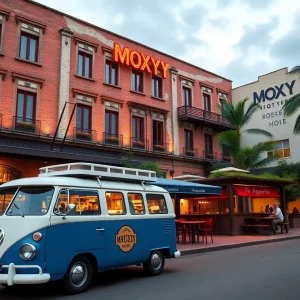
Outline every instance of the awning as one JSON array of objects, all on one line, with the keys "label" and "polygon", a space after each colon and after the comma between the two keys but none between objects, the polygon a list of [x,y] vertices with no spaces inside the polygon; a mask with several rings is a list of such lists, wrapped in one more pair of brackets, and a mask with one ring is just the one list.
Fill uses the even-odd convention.
[{"label": "awning", "polygon": [[223,200],[228,199],[228,197],[227,190],[222,190],[222,191],[221,195],[216,196],[212,196],[208,195],[206,197],[202,197],[198,198],[197,196],[197,200],[216,200],[220,199]]},{"label": "awning", "polygon": [[234,188],[239,196],[251,197],[260,198],[279,198],[280,196],[278,192],[273,188],[269,187],[257,186],[256,186],[234,185]]},{"label": "awning", "polygon": [[156,185],[165,189],[171,194],[180,194],[180,197],[185,198],[194,197],[204,195],[221,195],[221,187],[217,186],[201,184],[197,183],[190,182],[178,180],[174,180],[163,178],[157,178],[157,182],[146,182],[146,184]]}]

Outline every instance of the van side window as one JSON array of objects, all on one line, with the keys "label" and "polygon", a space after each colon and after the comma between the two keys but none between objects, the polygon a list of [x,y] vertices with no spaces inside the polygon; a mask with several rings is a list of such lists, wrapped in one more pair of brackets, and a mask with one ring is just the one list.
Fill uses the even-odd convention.
[{"label": "van side window", "polygon": [[69,198],[70,196],[69,203],[71,204],[75,204],[76,206],[76,214],[79,215],[99,215],[101,214],[99,202],[98,194],[96,191],[74,190],[70,190],[69,193]]},{"label": "van side window", "polygon": [[148,210],[150,214],[167,214],[168,212],[168,211],[164,195],[156,194],[146,194],[147,203],[148,207]]},{"label": "van side window", "polygon": [[[67,207],[68,203],[76,205],[76,215],[100,215],[101,213],[99,202],[98,194],[96,191],[76,190],[62,190],[60,192],[56,206],[56,208],[59,213],[64,214],[67,212]],[[69,193],[69,203],[68,200],[68,191]]]},{"label": "van side window", "polygon": [[132,193],[128,193],[128,200],[130,212],[133,215],[145,214],[145,208],[142,194]]},{"label": "van side window", "polygon": [[119,192],[106,192],[106,198],[108,213],[111,215],[122,215],[126,214],[126,210],[124,200],[123,194]]}]

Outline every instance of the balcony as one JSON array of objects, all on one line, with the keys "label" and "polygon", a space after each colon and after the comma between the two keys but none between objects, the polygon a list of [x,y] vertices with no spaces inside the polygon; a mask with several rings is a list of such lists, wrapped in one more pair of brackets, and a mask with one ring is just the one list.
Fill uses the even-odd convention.
[{"label": "balcony", "polygon": [[148,152],[149,140],[144,139],[135,137],[132,137],[131,140],[131,147],[132,149],[147,150]]},{"label": "balcony", "polygon": [[217,154],[216,152],[203,150],[203,158],[213,160],[217,160]]},{"label": "balcony", "polygon": [[15,116],[13,118],[14,130],[26,133],[29,133],[40,134],[40,124],[41,124],[40,120],[36,120],[28,118],[24,118]]},{"label": "balcony", "polygon": [[105,132],[103,132],[103,140],[105,145],[115,146],[119,147],[123,147],[123,136],[118,134],[114,134]]},{"label": "balcony", "polygon": [[78,140],[88,142],[94,142],[96,138],[96,131],[94,130],[85,129],[74,127],[74,131],[73,136],[74,140]]},{"label": "balcony", "polygon": [[152,143],[152,151],[157,152],[166,152],[167,147],[168,149],[168,144],[164,144],[166,143],[159,141],[155,141],[155,139]]},{"label": "balcony", "polygon": [[198,149],[195,148],[191,148],[183,147],[183,156],[187,157],[196,158],[198,157]]},{"label": "balcony", "polygon": [[226,162],[231,163],[231,159],[230,155],[222,153],[221,155],[222,161],[222,162]]},{"label": "balcony", "polygon": [[235,129],[235,127],[231,125],[227,119],[223,116],[219,114],[203,110],[195,107],[189,106],[180,106],[182,107],[178,107],[178,119],[182,121],[186,121],[192,123],[199,126],[205,126],[212,127],[225,130],[228,129]]}]

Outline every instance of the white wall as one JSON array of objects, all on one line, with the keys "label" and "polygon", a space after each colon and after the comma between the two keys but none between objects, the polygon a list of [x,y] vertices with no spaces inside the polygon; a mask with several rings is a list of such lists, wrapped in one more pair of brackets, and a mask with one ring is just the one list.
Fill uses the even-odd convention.
[{"label": "white wall", "polygon": [[[248,84],[234,89],[232,91],[232,100],[234,104],[243,99],[249,97],[247,106],[254,102],[259,102],[263,109],[256,112],[251,120],[245,128],[259,128],[264,129],[272,133],[274,140],[280,140],[289,139],[291,151],[291,158],[284,158],[289,162],[295,162],[300,161],[300,135],[298,136],[293,134],[293,128],[297,117],[300,113],[300,109],[294,116],[286,118],[283,115],[282,107],[286,100],[290,98],[293,95],[300,93],[300,74],[288,74],[288,69],[284,68],[265,75],[260,76],[257,81]],[[244,134],[242,138],[242,146],[251,146],[268,138],[259,135]],[[294,80],[293,88],[291,86]]]}]

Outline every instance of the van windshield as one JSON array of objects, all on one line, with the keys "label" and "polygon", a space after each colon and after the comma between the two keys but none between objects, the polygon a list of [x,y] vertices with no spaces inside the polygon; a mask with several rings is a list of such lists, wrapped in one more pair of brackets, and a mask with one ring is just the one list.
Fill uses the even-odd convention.
[{"label": "van windshield", "polygon": [[47,213],[49,208],[54,191],[54,186],[39,186],[37,187],[20,187],[11,203],[7,213],[8,216],[14,216],[18,215],[22,216],[31,215],[43,215]]}]

